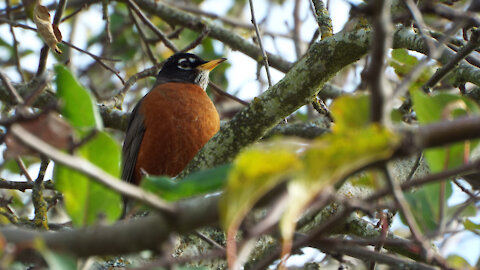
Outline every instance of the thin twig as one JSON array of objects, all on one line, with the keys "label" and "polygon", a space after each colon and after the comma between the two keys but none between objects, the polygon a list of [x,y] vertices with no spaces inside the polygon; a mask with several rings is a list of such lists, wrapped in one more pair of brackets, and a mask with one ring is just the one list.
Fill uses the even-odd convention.
[{"label": "thin twig", "polygon": [[432,60],[430,59],[435,59],[441,55],[446,48],[440,45],[443,43],[456,33],[462,26],[461,24],[454,24],[450,29],[446,31],[445,35],[439,39],[435,49],[429,52],[429,55],[421,60],[412,68],[408,74],[404,76],[401,82],[395,89],[389,99],[392,100],[404,94],[408,89],[409,85],[419,77],[422,73],[423,68]]},{"label": "thin twig", "polygon": [[88,161],[80,157],[69,155],[60,151],[41,140],[18,124],[14,124],[10,127],[10,131],[16,138],[29,147],[49,157],[54,161],[69,167],[88,176],[99,183],[121,194],[145,204],[155,209],[163,212],[172,213],[176,211],[175,207],[153,194],[145,191],[138,187],[120,180],[112,176]]},{"label": "thin twig", "polygon": [[372,38],[375,42],[372,43],[370,62],[368,68],[368,78],[370,87],[371,97],[370,109],[372,122],[376,122],[381,123],[387,119],[385,112],[387,108],[386,103],[387,105],[386,95],[388,87],[385,77],[385,60],[389,48],[391,48],[393,31],[390,15],[391,0],[376,0],[370,3],[371,6],[374,11],[373,22],[373,34]]},{"label": "thin twig", "polygon": [[455,55],[449,62],[435,72],[435,73],[427,82],[424,86],[424,89],[429,89],[441,80],[462,60],[469,55],[469,54],[480,46],[480,30],[473,30],[470,39],[464,47],[457,53]]},{"label": "thin twig", "polygon": [[270,73],[269,66],[268,57],[263,46],[261,37],[258,25],[255,18],[255,14],[252,0],[249,0],[250,9],[251,13],[251,19],[253,26],[254,24],[256,34],[258,41],[259,46],[261,51],[264,64],[267,76],[269,87],[269,88],[273,86],[272,81]]},{"label": "thin twig", "polygon": [[15,103],[18,104],[23,104],[24,102],[23,98],[21,97],[11,83],[7,76],[4,72],[0,70],[0,79],[3,83],[5,87],[12,97]]},{"label": "thin twig", "polygon": [[423,17],[420,11],[417,6],[413,1],[414,0],[404,0],[404,1],[417,25],[418,25],[418,29],[420,34],[423,38],[428,48],[427,56],[431,57],[431,53],[435,50],[435,46],[431,39],[426,35],[425,31],[428,30],[428,29],[423,19]]},{"label": "thin twig", "polygon": [[62,18],[61,21],[62,22],[63,22],[70,19],[71,18],[76,15],[80,12],[88,7],[93,3],[95,2],[93,1],[89,1],[85,3],[84,3],[78,8],[68,15]]},{"label": "thin twig", "polygon": [[292,34],[292,38],[294,45],[296,57],[297,60],[301,57],[302,51],[301,53],[300,33],[302,23],[300,19],[300,5],[301,1],[299,0],[295,0],[293,12],[293,23]]},{"label": "thin twig", "polygon": [[[15,190],[24,191],[28,189],[32,189],[35,182],[31,181],[12,181],[1,178],[0,179],[0,189],[11,189]],[[44,181],[44,185],[45,189],[55,189],[54,186],[53,182],[49,180],[50,181]]]},{"label": "thin twig", "polygon": [[156,76],[157,73],[164,63],[164,61],[162,61],[149,68],[148,68],[133,75],[125,82],[124,87],[115,94],[114,97],[119,100],[123,100],[123,97],[138,80],[152,76]]},{"label": "thin twig", "polygon": [[109,0],[102,0],[102,19],[105,20],[105,24],[106,40],[108,44],[111,44],[113,39],[112,40],[112,35],[110,29],[110,18],[108,14],[108,4]]},{"label": "thin twig", "polygon": [[[473,162],[454,169],[446,170],[438,173],[430,174],[424,177],[419,178],[415,178],[410,181],[405,182],[400,185],[400,189],[403,191],[415,187],[420,186],[437,181],[442,181],[449,178],[466,174],[474,172],[478,172],[480,169],[480,160],[478,160]],[[390,194],[391,190],[388,188],[384,188],[377,191],[366,199],[367,202],[373,202],[381,198]]]},{"label": "thin twig", "polygon": [[73,48],[74,49],[86,54],[93,58],[95,61],[105,68],[113,73],[121,82],[124,86],[125,82],[124,79],[120,76],[120,72],[117,70],[109,66],[103,62],[102,58],[95,55],[76,46],[64,40],[62,40],[62,43]]},{"label": "thin twig", "polygon": [[406,181],[410,181],[415,174],[418,169],[420,165],[421,160],[422,160],[423,155],[421,152],[417,157],[414,164],[411,169],[406,179]]},{"label": "thin twig", "polygon": [[[47,61],[49,53],[49,48],[45,43],[40,52],[40,55],[39,62],[36,74],[36,77],[42,77],[45,72],[46,68]],[[58,5],[57,6],[52,24],[58,26],[58,23],[59,24],[66,4],[66,0],[60,0]]]},{"label": "thin twig", "polygon": [[375,262],[391,266],[393,268],[417,270],[434,270],[438,268],[432,266],[419,262],[414,261],[389,254],[373,251],[365,247],[358,246],[349,244],[336,244],[336,239],[324,238],[313,241],[313,246],[316,247],[325,252],[329,252],[343,254],[360,259],[363,261],[375,261]]},{"label": "thin twig", "polygon": [[414,218],[408,203],[405,198],[400,186],[391,176],[386,166],[382,166],[382,170],[389,186],[401,213],[402,213],[413,237],[422,247],[423,251],[425,254],[427,261],[430,261],[433,255],[430,246],[424,238],[418,225]]},{"label": "thin twig", "polygon": [[221,250],[225,251],[225,247],[220,244],[209,237],[205,235],[201,232],[198,230],[197,230],[193,233],[197,236],[204,241],[220,250]]},{"label": "thin twig", "polygon": [[36,31],[36,28],[23,24],[19,23],[15,21],[9,20],[10,19],[0,17],[0,22],[9,24],[10,25],[14,27],[17,27],[25,29],[30,30]]},{"label": "thin twig", "polygon": [[20,157],[16,157],[15,160],[18,166],[21,171],[25,176],[28,182],[33,182],[33,178],[30,175],[26,166],[23,161]]},{"label": "thin twig", "polygon": [[59,0],[55,13],[52,24],[56,25],[58,26],[61,21],[62,16],[65,9],[66,3],[68,1],[64,0]]},{"label": "thin twig", "polygon": [[137,29],[140,36],[140,40],[142,41],[146,51],[147,55],[152,63],[157,63],[157,60],[154,55],[150,47],[144,32],[143,30],[140,26],[138,22],[138,21],[133,13],[131,8],[129,7],[128,9],[130,18],[131,18],[135,25]]},{"label": "thin twig", "polygon": [[136,3],[131,0],[126,0],[129,5],[135,12],[144,23],[157,35],[167,48],[168,48],[174,52],[178,52],[179,51],[177,47],[167,38],[165,34],[152,23],[143,13],[137,5]]},{"label": "thin twig", "polygon": [[[11,34],[13,42],[13,48],[14,60],[17,71],[19,74],[22,82],[26,81],[25,80],[20,63],[19,55],[18,50],[18,41],[17,41],[14,29],[12,25],[9,25],[9,27]],[[6,17],[12,20],[10,10],[11,12],[10,0],[6,0]]]},{"label": "thin twig", "polygon": [[243,105],[248,106],[249,104],[249,103],[235,96],[230,94],[222,89],[221,88],[221,87],[216,84],[212,82],[209,82],[209,86],[217,93],[220,95],[224,96],[233,100]]},{"label": "thin twig", "polygon": [[[180,0],[176,2],[169,2],[172,6],[184,11],[195,14],[211,18],[216,21],[220,21],[231,26],[236,27],[254,30],[254,25],[250,24],[239,21],[241,20],[221,16],[217,14],[210,12],[202,10],[194,6],[188,5],[184,5],[180,4]],[[280,37],[289,39],[292,38],[290,34],[286,34],[273,32],[266,30],[264,30],[264,35],[275,37]]]},{"label": "thin twig", "polygon": [[207,37],[210,31],[206,25],[205,25],[200,34],[195,40],[183,48],[180,52],[186,52],[190,50],[195,48],[197,46]]}]

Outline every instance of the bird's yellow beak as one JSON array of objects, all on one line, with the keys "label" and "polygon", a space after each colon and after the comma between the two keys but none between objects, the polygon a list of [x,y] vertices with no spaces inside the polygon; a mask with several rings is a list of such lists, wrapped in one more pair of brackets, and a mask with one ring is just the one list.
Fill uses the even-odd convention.
[{"label": "bird's yellow beak", "polygon": [[205,71],[207,70],[210,71],[212,70],[221,63],[227,60],[226,58],[218,58],[220,59],[213,60],[198,66],[195,68],[197,69]]}]

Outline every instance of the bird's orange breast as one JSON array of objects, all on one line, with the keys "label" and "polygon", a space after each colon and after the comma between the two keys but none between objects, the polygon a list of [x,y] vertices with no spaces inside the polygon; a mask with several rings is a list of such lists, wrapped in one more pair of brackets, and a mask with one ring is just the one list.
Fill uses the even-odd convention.
[{"label": "bird's orange breast", "polygon": [[145,131],[139,150],[135,167],[135,177],[134,181],[137,185],[141,179],[141,169],[149,174],[174,176],[181,172],[189,162],[203,146],[219,129],[220,124],[219,117],[214,105],[202,88],[193,84],[172,82],[159,85],[153,89],[145,96],[139,109],[139,113],[143,115]]}]

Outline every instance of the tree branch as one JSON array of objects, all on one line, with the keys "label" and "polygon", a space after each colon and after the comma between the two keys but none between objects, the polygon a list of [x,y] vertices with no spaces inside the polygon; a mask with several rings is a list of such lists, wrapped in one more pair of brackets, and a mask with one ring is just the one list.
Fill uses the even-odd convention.
[{"label": "tree branch", "polygon": [[[210,31],[208,35],[212,38],[216,39],[228,45],[234,50],[238,50],[249,56],[256,61],[261,53],[258,47],[237,34],[220,26],[208,22],[188,13],[171,7],[161,2],[149,0],[135,0],[136,4],[145,11],[154,14],[170,24],[183,26],[198,32],[201,32],[206,25]],[[270,66],[283,72],[287,72],[293,64],[284,60],[280,57],[267,52]]]}]

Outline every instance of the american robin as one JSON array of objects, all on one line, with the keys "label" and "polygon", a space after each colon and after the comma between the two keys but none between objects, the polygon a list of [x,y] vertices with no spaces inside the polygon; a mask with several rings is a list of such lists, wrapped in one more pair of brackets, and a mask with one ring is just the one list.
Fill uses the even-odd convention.
[{"label": "american robin", "polygon": [[178,53],[168,58],[157,76],[157,80],[152,90],[143,97],[134,108],[130,117],[123,146],[123,165],[122,180],[138,185],[142,177],[142,172],[155,175],[177,176],[183,169],[204,145],[219,129],[219,116],[214,105],[205,92],[208,83],[210,71],[227,59],[223,58],[210,61],[206,61],[193,54],[187,53]]}]

